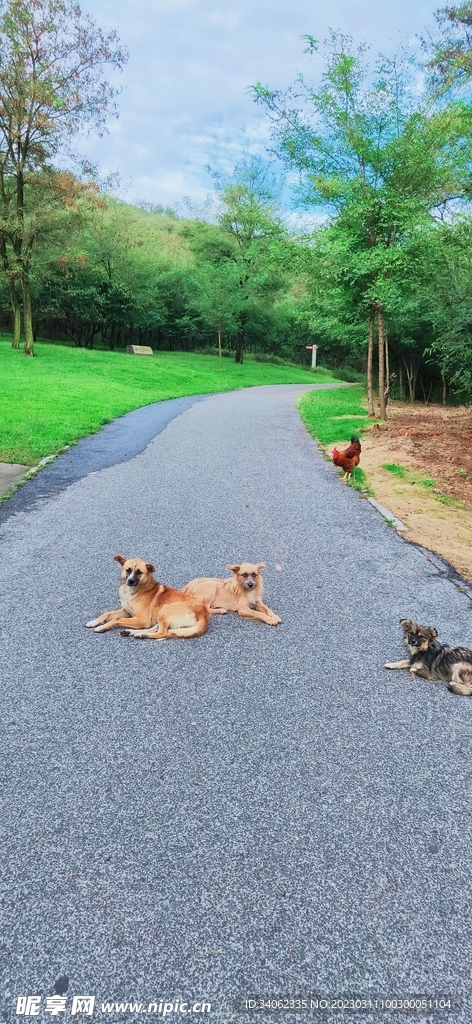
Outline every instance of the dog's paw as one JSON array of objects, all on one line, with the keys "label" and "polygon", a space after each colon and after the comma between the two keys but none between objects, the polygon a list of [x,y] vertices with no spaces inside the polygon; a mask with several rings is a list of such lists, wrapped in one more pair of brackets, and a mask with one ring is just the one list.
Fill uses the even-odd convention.
[{"label": "dog's paw", "polygon": [[396,663],[395,663],[388,662],[384,664],[384,668],[389,669],[395,669],[396,667]]},{"label": "dog's paw", "polygon": [[95,620],[91,620],[85,624],[85,628],[94,628],[98,623],[98,619],[93,619]]},{"label": "dog's paw", "polygon": [[98,626],[93,627],[94,632],[101,633],[107,630],[107,625],[106,623]]},{"label": "dog's paw", "polygon": [[133,636],[134,634],[128,629],[123,629],[120,631],[120,635],[126,637]]},{"label": "dog's paw", "polygon": [[275,626],[282,623],[282,619],[278,616],[275,616],[274,614],[274,616],[271,620],[270,624]]},{"label": "dog's paw", "polygon": [[466,684],[454,683],[449,683],[448,686],[449,691],[457,695],[466,696],[472,696],[472,686]]}]

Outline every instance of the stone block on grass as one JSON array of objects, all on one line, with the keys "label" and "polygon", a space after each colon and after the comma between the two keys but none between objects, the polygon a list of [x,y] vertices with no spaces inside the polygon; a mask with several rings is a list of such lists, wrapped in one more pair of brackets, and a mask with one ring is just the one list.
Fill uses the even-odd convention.
[{"label": "stone block on grass", "polygon": [[138,355],[145,356],[153,356],[153,351],[150,346],[132,345],[128,345],[126,348],[126,354]]}]

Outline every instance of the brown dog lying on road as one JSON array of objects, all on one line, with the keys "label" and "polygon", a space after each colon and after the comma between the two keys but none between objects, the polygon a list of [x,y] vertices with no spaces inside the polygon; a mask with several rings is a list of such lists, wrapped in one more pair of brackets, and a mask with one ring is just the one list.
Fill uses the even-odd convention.
[{"label": "brown dog lying on road", "polygon": [[211,614],[224,614],[228,611],[234,611],[243,617],[258,620],[270,625],[278,625],[282,620],[273,611],[262,603],[263,582],[260,570],[266,567],[266,563],[253,564],[248,562],[240,565],[230,565],[226,567],[234,574],[231,578],[226,579],[214,578],[198,578],[191,581],[182,588],[182,592],[190,594],[203,601],[209,605]]},{"label": "brown dog lying on road", "polygon": [[206,631],[210,618],[210,612],[204,600],[199,600],[189,594],[166,586],[154,579],[155,567],[139,558],[128,558],[118,555],[113,557],[122,567],[122,584],[119,589],[121,609],[105,612],[97,618],[88,622],[86,626],[100,633],[119,626],[126,627],[121,634],[160,640],[171,638],[178,638],[199,636]]}]

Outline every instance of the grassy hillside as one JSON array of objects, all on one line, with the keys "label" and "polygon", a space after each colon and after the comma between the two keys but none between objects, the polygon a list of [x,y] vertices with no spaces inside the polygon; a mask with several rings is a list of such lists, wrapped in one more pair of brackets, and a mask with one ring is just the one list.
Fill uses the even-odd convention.
[{"label": "grassy hillside", "polygon": [[180,353],[158,352],[151,358],[128,356],[122,352],[90,351],[49,344],[37,343],[35,359],[26,359],[21,351],[12,350],[10,337],[1,337],[0,342],[0,370],[2,385],[2,412],[0,428],[0,461],[31,464],[90,433],[97,431],[102,425],[131,410],[157,401],[189,395],[215,392],[266,384],[323,382],[333,380],[325,374],[314,375],[307,370],[250,361],[240,366],[229,360],[223,360],[222,369],[216,357]]}]

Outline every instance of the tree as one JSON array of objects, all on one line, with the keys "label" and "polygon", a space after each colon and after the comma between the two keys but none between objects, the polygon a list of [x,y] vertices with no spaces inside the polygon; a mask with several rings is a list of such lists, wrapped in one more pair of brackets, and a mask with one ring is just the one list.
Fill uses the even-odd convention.
[{"label": "tree", "polygon": [[472,76],[472,2],[466,2],[457,7],[447,7],[438,9],[434,12],[439,31],[434,39],[431,35],[423,42],[423,46],[429,57],[427,64],[434,86],[441,91],[448,90],[452,87],[466,85]]},{"label": "tree", "polygon": [[38,236],[39,223],[51,201],[51,195],[61,196],[61,185],[68,184],[62,198],[71,203],[80,190],[77,182],[72,189],[72,177],[62,178],[50,165],[73,135],[85,127],[103,133],[116,91],[103,77],[102,70],[105,65],[121,68],[126,58],[114,32],[106,33],[71,0],[5,0],[0,6],[0,256],[9,291],[14,323],[14,346],[19,343],[19,304],[22,303],[26,355],[33,355],[33,339],[30,276],[32,252]]},{"label": "tree", "polygon": [[222,333],[233,334],[238,331],[241,312],[239,267],[233,261],[226,259],[215,265],[209,262],[200,263],[194,276],[194,287],[193,294],[190,299],[190,305],[205,324],[216,333],[221,366]]},{"label": "tree", "polygon": [[283,227],[277,214],[274,193],[274,185],[266,165],[258,159],[252,159],[237,166],[230,181],[223,181],[214,175],[215,184],[220,202],[218,222],[224,233],[231,241],[226,258],[238,268],[238,300],[239,308],[235,355],[235,362],[243,363],[245,344],[245,335],[251,308],[262,296],[268,303],[282,286],[282,280],[268,260],[270,245],[283,234]]},{"label": "tree", "polygon": [[451,390],[463,400],[469,402],[472,385],[472,225],[470,217],[461,217],[454,224],[445,223],[439,225],[422,239],[425,256],[424,264],[428,272],[418,275],[416,283],[417,302],[425,312],[431,325],[430,335],[425,351],[426,358],[438,366],[442,383],[442,398],[445,405],[447,389]]},{"label": "tree", "polygon": [[373,333],[376,322],[378,334],[379,401],[382,419],[386,416],[384,395],[387,348],[386,298],[390,289],[389,283],[409,233],[430,222],[433,212],[458,197],[465,197],[470,173],[468,146],[472,133],[472,121],[468,105],[456,102],[440,106],[431,95],[417,96],[411,86],[410,64],[402,54],[392,60],[380,57],[372,72],[365,60],[365,46],[354,49],[351,38],[334,32],[322,51],[314,38],[306,37],[310,54],[323,56],[325,67],[318,90],[299,79],[298,86],[284,94],[258,85],[253,88],[256,100],[268,108],[278,152],[288,166],[299,171],[298,197],[304,204],[318,204],[331,213],[338,232],[346,240],[344,274],[368,321],[367,370],[369,409],[373,411],[372,388]]}]

